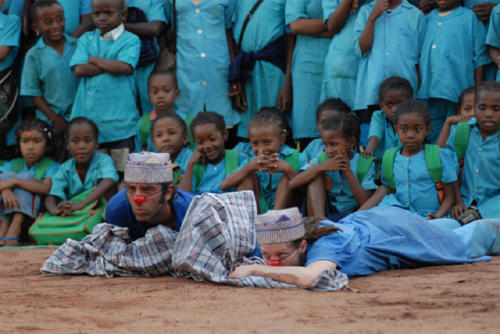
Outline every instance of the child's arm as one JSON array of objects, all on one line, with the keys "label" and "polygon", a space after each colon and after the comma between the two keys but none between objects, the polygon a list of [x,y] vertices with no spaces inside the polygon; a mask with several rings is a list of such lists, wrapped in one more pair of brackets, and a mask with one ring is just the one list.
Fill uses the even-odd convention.
[{"label": "child's arm", "polygon": [[369,16],[364,29],[360,36],[358,42],[362,56],[366,53],[371,49],[373,41],[374,28],[376,20],[389,6],[389,0],[377,0]]},{"label": "child's arm", "polygon": [[348,18],[350,13],[353,13],[357,11],[359,4],[360,0],[342,0],[336,9],[331,15],[328,19],[327,23],[327,27],[328,31],[334,35],[340,32],[344,26]]},{"label": "child's arm", "polygon": [[68,202],[72,205],[68,208],[65,213],[67,214],[74,211],[80,210],[86,207],[86,206],[102,197],[116,185],[114,179],[110,178],[102,178],[99,182],[93,191],[83,201],[79,202]]},{"label": "child's arm", "polygon": [[289,24],[291,32],[295,35],[305,35],[320,38],[333,38],[333,33],[329,32],[326,26],[321,18],[315,19],[308,19],[304,18],[300,19],[294,21]]},{"label": "child's arm", "polygon": [[455,115],[447,118],[443,126],[440,134],[438,139],[436,143],[440,148],[445,148],[446,146],[447,141],[450,134],[450,129],[451,125],[466,121],[468,120],[463,116],[459,115]]},{"label": "child's arm", "polygon": [[227,192],[230,188],[239,186],[247,177],[251,173],[261,170],[259,166],[260,166],[260,162],[261,156],[257,156],[239,169],[229,175],[222,181],[220,185],[220,189]]},{"label": "child's arm", "polygon": [[197,149],[193,151],[193,152],[188,163],[185,171],[181,181],[178,186],[179,189],[190,192],[193,192],[193,186],[192,182],[194,166],[197,163],[202,159],[202,156],[198,149]]},{"label": "child's arm", "polygon": [[291,179],[289,183],[289,188],[294,189],[307,185],[323,173],[329,171],[344,171],[349,163],[347,157],[340,155],[338,155],[333,158],[329,159],[323,163],[315,164],[311,164],[308,169],[298,174]]},{"label": "child's arm", "polygon": [[359,205],[361,205],[365,203],[369,198],[372,192],[373,191],[363,189],[357,178],[354,174],[351,168],[349,163],[347,163],[346,168],[343,173],[352,191],[355,198]]},{"label": "child's arm", "polygon": [[41,96],[30,96],[31,99],[37,108],[45,114],[49,120],[53,123],[54,127],[58,132],[63,133],[65,131],[67,124],[66,120],[62,117],[58,115],[50,108],[45,99]]},{"label": "child's arm", "polygon": [[370,136],[366,147],[363,153],[363,156],[368,157],[372,157],[380,142],[379,138],[376,136]]},{"label": "child's arm", "polygon": [[45,195],[49,194],[52,182],[51,178],[45,178],[41,181],[20,179],[15,177],[13,177],[0,182],[0,191],[7,189],[11,189],[17,187],[25,190],[32,193],[40,195]]},{"label": "child's arm", "polygon": [[88,63],[96,66],[104,72],[108,72],[114,74],[124,74],[128,75],[133,74],[134,70],[130,64],[124,62],[119,60],[109,59],[93,56],[89,58]]},{"label": "child's arm", "polygon": [[441,218],[447,215],[454,202],[454,198],[453,183],[447,183],[443,185],[444,197],[439,209],[435,214],[430,212],[429,212],[427,220],[428,219],[432,219]]},{"label": "child's arm", "polygon": [[382,184],[368,200],[364,202],[358,210],[358,211],[367,210],[379,204],[385,196],[391,192],[391,189],[386,185]]},{"label": "child's arm", "polygon": [[483,66],[479,66],[474,70],[475,84],[478,85],[484,81],[484,68]]},{"label": "child's arm", "polygon": [[500,50],[490,45],[489,47],[488,45],[489,53],[489,54],[493,62],[496,64],[498,70],[499,68],[500,70]]},{"label": "child's arm", "polygon": [[86,63],[88,64],[81,64],[75,65],[74,70],[75,76],[78,77],[92,77],[100,74],[104,72],[102,69],[95,65]]},{"label": "child's arm", "polygon": [[292,83],[291,72],[293,54],[295,45],[296,37],[290,34],[285,34],[286,50],[286,70],[284,83],[280,92],[277,102],[277,107],[283,111],[289,111],[292,103],[291,96]]},{"label": "child's arm", "polygon": [[0,61],[3,61],[8,55],[11,49],[11,47],[10,46],[6,46],[2,45],[1,47],[0,45]]}]

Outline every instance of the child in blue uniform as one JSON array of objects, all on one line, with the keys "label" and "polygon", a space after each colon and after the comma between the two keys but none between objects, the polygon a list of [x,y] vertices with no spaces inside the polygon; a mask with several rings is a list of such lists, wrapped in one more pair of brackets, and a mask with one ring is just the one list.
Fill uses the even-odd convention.
[{"label": "child in blue uniform", "polygon": [[[59,169],[54,176],[49,195],[45,200],[45,206],[48,212],[53,215],[62,216],[70,214],[71,212],[81,210],[91,203],[104,196],[109,200],[116,190],[116,183],[118,180],[118,175],[111,158],[107,155],[101,153],[95,152],[98,144],[98,129],[94,122],[88,119],[82,117],[78,117],[71,120],[68,125],[66,135],[67,145],[72,158],[60,165]],[[82,202],[74,202],[70,199],[79,194],[93,188],[92,192]]]},{"label": "child in blue uniform", "polygon": [[92,21],[91,8],[91,0],[58,0],[64,11],[65,16],[66,20],[65,33],[75,38],[79,38],[82,34],[92,29],[93,25]]},{"label": "child in blue uniform", "polygon": [[323,124],[320,134],[325,146],[323,154],[311,160],[311,162],[301,168],[301,173],[291,180],[289,186],[293,189],[300,187],[307,187],[308,211],[310,216],[321,217],[328,216],[330,220],[337,221],[354,211],[367,200],[376,187],[375,181],[375,171],[374,164],[370,163],[365,175],[360,175],[360,159],[364,159],[359,153],[355,153],[354,150],[359,140],[360,133],[359,122],[356,116],[351,113],[335,115]]},{"label": "child in blue uniform", "polygon": [[85,33],[78,41],[77,49],[70,62],[76,75],[80,80],[70,118],[81,116],[94,120],[100,130],[99,145],[101,151],[109,153],[113,159],[118,171],[123,172],[126,159],[129,152],[133,151],[135,126],[139,118],[139,114],[136,104],[136,93],[134,71],[139,58],[140,48],[140,39],[135,35],[125,30],[122,22],[125,20],[126,6],[123,0],[92,0],[92,10],[94,22],[98,29],[94,31]]},{"label": "child in blue uniform", "polygon": [[20,241],[23,223],[30,219],[34,219],[38,216],[40,205],[40,196],[49,194],[52,180],[58,169],[58,164],[46,156],[51,152],[52,133],[50,126],[41,120],[30,119],[22,122],[16,133],[18,147],[22,157],[6,162],[0,169],[0,246],[16,246]]},{"label": "child in blue uniform", "polygon": [[[446,217],[453,203],[453,188],[451,183],[457,180],[457,165],[455,155],[448,149],[439,149],[438,157],[428,156],[434,159],[439,159],[441,166],[440,182],[443,186],[443,196],[441,201],[437,188],[437,184],[432,180],[427,153],[431,149],[423,145],[430,128],[430,114],[427,106],[422,101],[408,101],[400,104],[395,112],[394,121],[396,125],[396,130],[402,144],[402,148],[398,148],[391,161],[388,154],[390,150],[385,152],[382,163],[382,184],[370,199],[361,206],[360,210],[368,209],[380,203],[381,206],[388,205],[398,206],[409,210],[429,219]],[[383,165],[392,166],[392,175],[388,175]],[[392,178],[392,182],[388,181]]]},{"label": "child in blue uniform", "polygon": [[439,147],[444,148],[449,137],[450,133],[451,126],[456,124],[460,122],[466,122],[470,120],[474,115],[474,111],[475,87],[469,87],[463,91],[459,98],[458,106],[457,110],[457,114],[447,118],[444,124],[439,137],[436,143]]},{"label": "child in blue uniform", "polygon": [[500,81],[500,71],[498,70],[500,67],[500,5],[496,5],[493,9],[491,13],[491,17],[489,26],[486,37],[486,44],[489,50],[489,54],[493,62],[496,66],[497,71],[496,72],[496,81]]},{"label": "child in blue uniform", "polygon": [[191,150],[188,146],[189,142],[188,137],[188,132],[186,123],[176,114],[173,113],[159,116],[152,122],[151,130],[153,143],[157,151],[163,153],[169,153],[172,163],[174,179],[173,180],[174,185],[178,185],[180,182],[186,170],[190,158],[192,154]]},{"label": "child in blue uniform", "polygon": [[200,112],[193,120],[190,126],[196,145],[196,149],[192,154],[187,165],[183,178],[179,185],[179,189],[197,194],[200,194],[205,192],[220,193],[224,192],[221,183],[226,177],[230,173],[237,168],[247,159],[247,155],[238,151],[225,150],[224,145],[228,135],[223,117],[219,114],[214,112]]},{"label": "child in blue uniform", "polygon": [[459,96],[464,89],[482,83],[484,74],[483,66],[491,62],[484,45],[485,37],[485,31],[483,25],[472,11],[460,6],[458,0],[448,0],[437,3],[440,7],[426,16],[426,29],[420,59],[420,70],[422,83],[418,95],[418,99],[428,99],[432,119],[429,139],[433,144],[437,140],[446,118],[455,113]]},{"label": "child in blue uniform", "polygon": [[297,35],[292,62],[293,98],[293,104],[291,118],[292,131],[294,139],[311,138],[319,136],[314,121],[310,116],[309,111],[316,109],[320,101],[320,92],[323,73],[324,62],[331,36],[328,32],[326,26],[323,21],[323,16],[321,0],[289,0],[286,4],[286,23],[293,34]]},{"label": "child in blue uniform", "polygon": [[[455,194],[455,205],[452,211],[452,217],[457,217],[466,211],[470,206],[475,206],[483,218],[500,218],[500,158],[499,137],[500,115],[500,82],[484,82],[476,88],[475,97],[475,117],[468,122],[470,130],[465,152],[463,169],[459,194]],[[458,125],[452,127],[446,147],[456,152],[458,151],[456,138]]]}]

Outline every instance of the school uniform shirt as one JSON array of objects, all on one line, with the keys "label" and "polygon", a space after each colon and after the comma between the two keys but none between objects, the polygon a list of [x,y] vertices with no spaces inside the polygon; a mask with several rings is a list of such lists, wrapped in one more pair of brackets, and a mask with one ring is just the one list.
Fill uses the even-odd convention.
[{"label": "school uniform shirt", "polygon": [[[69,63],[76,49],[77,40],[69,35],[65,35],[66,40],[62,57],[56,50],[51,47],[46,45],[42,37],[26,54],[22,74],[20,95],[41,97],[45,100],[52,111],[59,116],[64,117],[68,122],[70,119],[71,109],[78,86],[78,80],[71,69]],[[36,111],[36,117],[51,124],[52,123],[43,112],[38,109]]]},{"label": "school uniform shirt", "polygon": [[[321,85],[323,74],[324,63],[330,41],[328,38],[321,38],[303,35],[297,35],[292,62],[293,94],[293,103],[291,117],[291,124],[294,138],[305,138],[318,137],[318,133],[314,117],[311,117],[319,104]],[[286,3],[286,23],[289,27],[290,23],[300,19],[323,19],[323,14],[321,0],[288,0]]]},{"label": "school uniform shirt", "polygon": [[5,14],[8,12],[11,15],[15,15],[21,18],[22,18],[23,11],[24,5],[24,1],[14,0],[6,0],[6,1],[2,7],[1,5],[0,11]]},{"label": "school uniform shirt", "polygon": [[[247,131],[248,123],[257,112],[264,106],[276,106],[279,94],[284,84],[285,76],[282,70],[269,62],[263,61],[256,61],[254,69],[249,72],[250,77],[244,85],[247,102],[247,109],[239,114],[241,121],[238,128],[238,136],[246,138],[248,136]],[[242,52],[258,52],[263,49],[266,45],[284,35],[287,31],[285,20],[285,8],[286,0],[265,0],[259,7],[253,15],[246,28],[241,45]],[[240,34],[247,15],[258,0],[236,0],[235,21],[233,26],[234,40],[239,41]]]},{"label": "school uniform shirt", "polygon": [[[496,5],[492,10],[489,23],[490,22],[486,37],[485,44],[495,48],[500,49],[500,5]],[[497,68],[496,75],[496,81],[500,81],[500,72]]]},{"label": "school uniform shirt", "polygon": [[355,22],[354,39],[354,47],[357,54],[361,57],[357,76],[356,95],[354,110],[366,109],[369,105],[377,105],[379,85],[387,78],[393,76],[399,76],[408,80],[416,93],[418,88],[418,80],[416,66],[418,64],[421,47],[423,42],[425,27],[425,21],[424,14],[417,8],[403,0],[400,5],[390,12],[384,11],[375,23],[372,46],[365,54],[361,56],[361,50],[359,46],[359,40],[375,2],[363,5],[360,10]]},{"label": "school uniform shirt", "polygon": [[437,9],[425,16],[426,24],[426,29],[420,57],[420,71],[422,78],[422,83],[418,95],[419,99],[439,98],[454,102],[458,102],[459,97],[463,90],[475,85],[474,70],[479,67],[487,64],[491,61],[484,44],[485,38],[485,30],[475,13],[465,7],[456,7],[449,15],[441,16]]},{"label": "school uniform shirt", "polygon": [[[192,1],[176,1],[175,12],[176,16],[177,56],[177,76],[179,88],[181,92],[180,96],[176,101],[176,107],[180,112],[193,118],[201,111],[214,111],[223,116],[227,125],[233,125],[238,124],[240,119],[239,115],[232,107],[231,100],[228,95],[229,85],[227,80],[230,60],[226,33],[226,29],[231,29],[235,6],[241,0],[204,0],[200,2]],[[172,0],[166,0],[167,13],[173,13]]]},{"label": "school uniform shirt", "polygon": [[80,19],[82,15],[91,14],[91,0],[57,0],[63,8],[65,17],[65,33],[72,34],[80,25]]},{"label": "school uniform shirt", "polygon": [[[59,164],[58,163],[54,161],[47,169],[43,175],[42,178],[53,178],[57,172],[59,168]],[[34,176],[36,175],[36,171],[39,165],[39,163],[37,163],[30,168],[29,168],[27,163],[24,160],[24,165],[22,169],[16,173],[29,173],[33,175]],[[3,163],[5,164],[3,164],[0,168],[0,173],[6,172],[13,171],[13,166],[15,159]]]},{"label": "school uniform shirt", "polygon": [[[479,130],[476,119],[472,118],[469,122],[470,127],[469,142],[465,153],[463,169],[460,188],[460,193],[465,204],[468,208],[475,201],[480,212],[483,218],[500,218],[500,153],[498,140],[498,133],[488,136],[484,141]],[[452,126],[450,132],[446,147],[455,152],[455,148],[456,126]]]},{"label": "school uniform shirt", "polygon": [[386,117],[385,113],[381,110],[378,110],[373,113],[370,123],[368,138],[374,136],[379,139],[379,144],[374,154],[377,158],[381,159],[385,151],[390,148],[402,146],[399,137],[396,133],[392,124]]},{"label": "school uniform shirt", "polygon": [[[395,157],[393,171],[396,192],[386,195],[378,206],[385,206],[389,205],[401,207],[427,218],[428,213],[436,213],[440,207],[439,197],[436,189],[435,184],[432,180],[427,168],[424,150],[410,157],[403,156],[399,150]],[[456,156],[453,152],[447,149],[440,149],[439,151],[442,167],[442,173],[441,180],[443,184],[448,184],[457,180],[457,170],[458,166]],[[382,183],[388,186],[382,170]]]},{"label": "school uniform shirt", "polygon": [[313,140],[312,140],[303,151],[301,154],[306,162],[310,163],[311,160],[316,158],[316,160],[319,156],[324,150],[324,144],[321,138],[317,138]]},{"label": "school uniform shirt", "polygon": [[15,15],[6,14],[0,13],[0,46],[10,46],[11,48],[6,58],[0,61],[0,72],[10,67],[13,63],[18,51],[21,28],[21,21],[19,17]]},{"label": "school uniform shirt", "polygon": [[117,182],[118,182],[118,175],[115,167],[113,161],[110,156],[101,153],[95,152],[86,175],[84,182],[82,182],[76,170],[75,159],[72,158],[60,165],[59,169],[52,179],[52,184],[50,192],[50,195],[56,196],[62,200],[67,200],[82,192],[97,186],[101,179],[110,178]]},{"label": "school uniform shirt", "polygon": [[[81,77],[70,117],[82,116],[92,119],[97,125],[99,129],[99,143],[113,142],[129,138],[135,135],[135,127],[140,115],[136,106],[136,91],[134,75],[114,74],[105,72],[92,77]],[[111,33],[111,40],[102,40],[99,30],[85,33],[78,41],[77,49],[70,62],[71,67],[81,64],[87,64],[89,57],[93,56],[122,61],[135,68],[139,59],[140,47],[140,41],[137,36],[127,31],[120,32],[115,29],[116,34]]]}]

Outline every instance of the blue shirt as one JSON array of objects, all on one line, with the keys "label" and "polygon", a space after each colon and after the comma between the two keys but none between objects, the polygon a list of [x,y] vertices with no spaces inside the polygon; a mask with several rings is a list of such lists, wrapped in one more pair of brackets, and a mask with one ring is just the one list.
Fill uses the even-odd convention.
[{"label": "blue shirt", "polygon": [[[150,225],[145,222],[141,222],[137,221],[131,207],[126,195],[126,190],[122,190],[115,195],[108,203],[106,209],[106,223],[128,228],[131,239],[134,240],[143,237],[148,229],[153,227],[156,225]],[[175,215],[175,230],[179,231],[190,204],[194,196],[193,194],[177,189],[177,193],[171,202],[172,207]]]},{"label": "blue shirt", "polygon": [[15,15],[7,15],[0,12],[0,46],[9,46],[12,48],[6,58],[0,62],[0,72],[10,67],[13,63],[18,51],[21,28],[21,21],[19,17]]},{"label": "blue shirt", "polygon": [[67,200],[82,192],[97,186],[101,179],[110,178],[114,180],[112,181],[118,182],[118,175],[112,159],[108,155],[96,152],[93,157],[83,183],[76,171],[75,159],[72,158],[60,165],[59,169],[52,179],[52,184],[50,192],[50,195],[56,196],[63,200]]},{"label": "blue shirt", "polygon": [[[114,74],[105,72],[92,77],[81,77],[71,113],[71,118],[82,116],[92,119],[97,125],[100,130],[99,137],[99,143],[113,142],[129,138],[135,135],[135,126],[139,118],[139,114],[136,104],[136,91],[134,75]],[[121,61],[135,68],[138,62],[140,50],[140,41],[137,36],[125,30],[116,41],[101,40],[99,30],[86,33],[79,38],[77,48],[71,60],[70,65],[87,64],[90,57],[94,56]]]},{"label": "blue shirt", "polygon": [[312,140],[303,151],[301,154],[302,155],[304,160],[308,163],[314,158],[318,158],[320,154],[324,151],[324,144],[321,138],[317,138],[313,140]]},{"label": "blue shirt", "polygon": [[368,138],[374,136],[379,139],[379,144],[376,150],[374,155],[381,160],[385,151],[390,148],[395,147],[402,146],[399,137],[396,133],[392,124],[387,118],[385,114],[382,110],[378,110],[373,113],[370,123]]},{"label": "blue shirt", "polygon": [[[487,32],[485,44],[495,48],[500,49],[500,5],[496,5],[492,10],[490,18],[490,24]],[[497,74],[496,81],[500,81],[500,72],[497,68]]]},{"label": "blue shirt", "polygon": [[375,23],[372,47],[362,56],[359,44],[359,40],[375,2],[364,5],[360,10],[355,22],[354,37],[354,46],[357,53],[361,58],[357,75],[356,96],[354,110],[366,109],[369,105],[377,105],[379,85],[387,78],[393,76],[399,76],[409,80],[415,93],[418,88],[418,80],[416,66],[419,61],[419,57],[424,35],[425,23],[424,14],[405,0],[391,12],[384,11]]},{"label": "blue shirt", "polygon": [[[59,168],[59,164],[54,161],[47,169],[42,178],[53,178],[57,172]],[[30,168],[28,166],[26,162],[25,160],[23,168],[17,173],[23,173],[27,172],[30,173],[35,176],[36,174],[36,170],[39,165],[39,163],[37,163]],[[15,160],[16,159],[14,159],[3,163],[4,164],[0,166],[0,172],[14,171],[13,170],[13,164]]]},{"label": "blue shirt", "polygon": [[[26,54],[21,81],[21,95],[42,97],[47,103],[49,107],[53,112],[69,121],[72,105],[78,86],[78,81],[69,65],[76,48],[77,40],[65,34],[66,41],[62,57],[56,50],[51,47],[46,45],[42,37]],[[36,113],[36,117],[52,124],[43,112],[37,109]]]},{"label": "blue shirt", "polygon": [[[139,9],[145,13],[148,22],[155,21],[161,21],[165,23],[168,23],[167,19],[165,15],[165,9],[164,5],[163,0],[127,0],[127,5],[130,9],[130,7],[134,7]],[[159,49],[156,37],[154,39],[156,48]]]},{"label": "blue shirt", "polygon": [[80,19],[82,15],[91,14],[91,0],[57,0],[63,8],[65,17],[65,31],[67,34],[71,34],[79,27],[80,23]]},{"label": "blue shirt", "polygon": [[24,7],[24,1],[18,0],[7,0],[4,4],[0,9],[1,13],[7,13],[11,15],[15,15],[21,18],[22,18],[23,11]]}]

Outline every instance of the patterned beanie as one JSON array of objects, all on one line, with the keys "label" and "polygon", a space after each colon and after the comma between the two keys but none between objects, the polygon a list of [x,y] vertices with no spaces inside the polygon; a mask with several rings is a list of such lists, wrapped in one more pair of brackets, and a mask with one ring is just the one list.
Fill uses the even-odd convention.
[{"label": "patterned beanie", "polygon": [[271,210],[266,213],[257,216],[255,224],[256,233],[259,244],[272,244],[289,242],[303,238],[305,234],[305,229],[302,220],[302,216],[297,207],[280,210]]},{"label": "patterned beanie", "polygon": [[169,153],[164,153],[142,152],[140,153],[135,153],[129,154],[125,166],[124,181],[131,183],[146,183],[151,184],[172,182],[172,167]]}]

